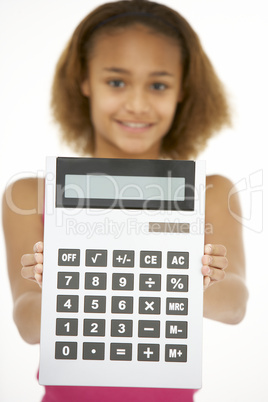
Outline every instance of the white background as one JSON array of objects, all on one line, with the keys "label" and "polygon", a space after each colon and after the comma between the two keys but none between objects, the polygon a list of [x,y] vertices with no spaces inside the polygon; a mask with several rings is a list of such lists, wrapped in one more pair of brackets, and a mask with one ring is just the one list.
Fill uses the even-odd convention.
[{"label": "white background", "polygon": [[[208,148],[199,158],[207,160],[208,174],[223,174],[238,184],[243,211],[244,234],[247,264],[247,280],[250,296],[246,318],[237,327],[204,320],[204,388],[196,395],[196,402],[268,402],[267,382],[268,378],[268,316],[267,311],[268,263],[264,257],[267,246],[267,216],[262,207],[267,203],[264,186],[267,181],[267,156],[265,139],[268,133],[267,114],[267,44],[268,32],[264,0],[180,0],[169,0],[164,3],[177,9],[192,25],[199,35],[204,47],[229,93],[234,110],[234,124],[232,129],[223,131],[219,136],[210,141]],[[43,171],[45,155],[72,155],[71,151],[59,143],[58,128],[53,125],[49,109],[50,89],[53,72],[58,56],[79,21],[101,2],[84,0],[0,0],[0,190],[2,194],[7,183],[19,178],[33,176]],[[0,230],[0,402],[39,402],[43,391],[35,379],[38,364],[39,346],[30,346],[21,339],[12,320],[12,303],[6,267],[3,234]]]}]

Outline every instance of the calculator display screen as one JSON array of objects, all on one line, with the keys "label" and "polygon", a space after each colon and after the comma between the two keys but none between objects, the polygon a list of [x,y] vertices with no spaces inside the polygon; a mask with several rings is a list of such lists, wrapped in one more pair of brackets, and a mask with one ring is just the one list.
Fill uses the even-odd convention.
[{"label": "calculator display screen", "polygon": [[129,200],[133,199],[146,200],[172,200],[183,201],[185,198],[185,178],[177,177],[159,177],[137,176],[116,176],[95,174],[83,175],[79,175],[67,174],[65,177],[65,198],[83,198]]},{"label": "calculator display screen", "polygon": [[56,175],[56,208],[101,208],[130,209],[175,210],[193,211],[195,199],[195,161],[148,160],[109,159],[95,158],[65,158],[60,156],[57,160]]}]

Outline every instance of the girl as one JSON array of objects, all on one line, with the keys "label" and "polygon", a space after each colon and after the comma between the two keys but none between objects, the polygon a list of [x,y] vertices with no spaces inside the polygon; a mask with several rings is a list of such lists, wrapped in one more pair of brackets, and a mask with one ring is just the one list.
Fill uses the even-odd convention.
[{"label": "girl", "polygon": [[[59,60],[55,75],[52,93],[52,107],[55,118],[61,126],[64,139],[74,146],[77,152],[95,157],[156,159],[161,158],[186,159],[195,158],[215,131],[230,123],[229,111],[223,88],[202,48],[198,37],[182,16],[166,6],[145,0],[109,2],[97,8],[80,23]],[[9,274],[14,304],[14,320],[23,339],[30,344],[38,343],[40,338],[40,316],[43,250],[43,179],[19,180],[6,190],[3,203],[3,218],[7,249]],[[245,313],[247,297],[241,227],[233,218],[228,209],[228,194],[233,185],[226,178],[218,176],[207,177],[206,212],[206,223],[211,228],[205,237],[204,255],[200,264],[204,280],[204,316],[221,322],[235,324],[241,321]],[[165,401],[193,401],[194,390],[76,387],[47,387],[43,402],[56,401]],[[239,215],[239,201],[234,195],[231,199],[231,210]],[[21,275],[18,269],[21,260],[22,266]],[[14,210],[10,205],[16,205],[18,209]],[[12,195],[12,204],[8,201]],[[30,253],[34,244],[34,253]],[[19,213],[23,209],[25,214]]]}]

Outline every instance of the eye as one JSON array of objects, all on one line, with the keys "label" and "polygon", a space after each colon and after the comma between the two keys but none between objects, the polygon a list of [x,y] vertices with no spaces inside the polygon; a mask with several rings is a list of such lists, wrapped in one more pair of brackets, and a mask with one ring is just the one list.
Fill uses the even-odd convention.
[{"label": "eye", "polygon": [[111,86],[116,88],[120,88],[124,87],[125,84],[124,83],[122,80],[111,80],[107,83]]},{"label": "eye", "polygon": [[158,91],[162,91],[166,89],[167,89],[167,85],[160,83],[156,83],[152,84],[153,89],[154,89]]}]

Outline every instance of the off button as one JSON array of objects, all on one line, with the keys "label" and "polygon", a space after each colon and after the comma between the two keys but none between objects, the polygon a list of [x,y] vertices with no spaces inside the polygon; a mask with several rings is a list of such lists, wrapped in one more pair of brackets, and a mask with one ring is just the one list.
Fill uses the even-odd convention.
[{"label": "off button", "polygon": [[58,265],[61,266],[79,266],[80,264],[80,250],[78,249],[59,249],[58,252]]}]

